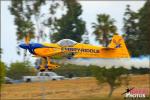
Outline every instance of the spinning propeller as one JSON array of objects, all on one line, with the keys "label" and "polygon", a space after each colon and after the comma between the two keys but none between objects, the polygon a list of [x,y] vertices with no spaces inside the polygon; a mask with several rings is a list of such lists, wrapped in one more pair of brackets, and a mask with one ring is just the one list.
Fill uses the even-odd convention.
[{"label": "spinning propeller", "polygon": [[45,46],[39,43],[30,43],[30,37],[28,33],[25,37],[25,42],[20,44],[19,47],[20,47],[26,50],[27,52],[27,50],[32,54],[36,55],[34,51],[34,49],[39,48],[45,47],[48,48],[56,48],[54,47]]}]

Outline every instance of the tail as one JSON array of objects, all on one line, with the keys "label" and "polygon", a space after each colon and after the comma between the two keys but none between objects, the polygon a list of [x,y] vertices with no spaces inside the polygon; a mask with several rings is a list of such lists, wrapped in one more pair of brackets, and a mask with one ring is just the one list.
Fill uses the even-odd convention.
[{"label": "tail", "polygon": [[117,35],[114,35],[111,42],[108,47],[111,48],[118,48],[119,53],[121,57],[130,58],[130,56],[127,48],[125,44],[124,40],[121,36]]}]

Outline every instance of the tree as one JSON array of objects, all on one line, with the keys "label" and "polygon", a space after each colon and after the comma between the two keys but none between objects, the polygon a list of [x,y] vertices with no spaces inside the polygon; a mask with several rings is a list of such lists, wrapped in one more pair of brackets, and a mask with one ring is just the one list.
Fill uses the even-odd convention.
[{"label": "tree", "polygon": [[[48,27],[49,28],[49,32],[50,42],[52,40],[51,37],[52,34],[50,34],[56,32],[56,27],[55,27],[57,16],[56,18],[57,14],[57,11],[60,6],[60,1],[58,2],[54,0],[52,0],[52,2],[49,9],[49,14],[50,14],[48,19],[47,19],[45,23],[44,21],[44,25]],[[62,6],[62,8],[63,8],[63,7]]]},{"label": "tree", "polygon": [[10,5],[9,9],[12,15],[14,15],[15,19],[15,22],[14,20],[16,27],[17,25],[17,40],[21,40],[22,39],[28,34],[30,35],[30,38],[34,38],[35,37],[34,33],[35,33],[34,31],[35,29],[32,19],[31,19],[33,15],[35,16],[39,14],[40,10],[40,6],[45,3],[45,0],[28,1],[26,1],[28,0],[12,0],[11,3],[11,7]]},{"label": "tree", "polygon": [[30,75],[34,75],[36,73],[33,69],[33,68],[30,63],[31,62],[25,61],[27,62],[19,62],[11,63],[10,67],[7,73],[7,76],[13,79],[22,79],[22,76]]},{"label": "tree", "polygon": [[42,9],[41,11],[42,5],[46,4],[46,0],[36,0],[31,2],[35,2],[33,4],[33,9],[32,10],[34,18],[34,23],[35,21],[34,25],[36,29],[36,32],[35,30],[37,37],[36,35],[37,41],[38,42],[40,42],[41,39],[42,41],[43,42],[47,36],[45,32],[44,31],[44,27],[45,29],[43,22],[44,24],[45,19],[46,21],[45,15],[47,14],[43,13]]},{"label": "tree", "polygon": [[6,66],[1,60],[0,62],[0,84],[5,82],[6,70]]},{"label": "tree", "polygon": [[70,77],[70,78],[74,76],[78,77],[82,77],[85,76],[83,77],[87,76],[91,76],[92,74],[91,69],[92,67],[83,66],[83,65],[68,64],[64,64],[64,66],[62,63],[61,67],[53,71],[57,73],[58,73],[58,74],[63,76]]},{"label": "tree", "polygon": [[67,8],[67,10],[66,14],[61,17],[61,18],[56,20],[55,26],[56,28],[56,32],[53,34],[52,35],[51,40],[52,38],[52,42],[56,42],[62,39],[69,38],[67,39],[72,39],[78,42],[82,41],[81,40],[81,35],[84,34],[85,30],[85,23],[80,17],[80,16],[82,13],[81,5],[75,0],[64,0],[64,2]]},{"label": "tree", "polygon": [[90,42],[89,38],[89,34],[87,30],[86,30],[84,34],[82,36],[82,43],[87,44],[91,43]]},{"label": "tree", "polygon": [[127,5],[126,12],[124,14],[124,19],[123,17],[124,22],[124,26],[123,26],[124,28],[122,29],[124,29],[126,41],[125,41],[129,50],[130,54],[133,56],[139,56],[140,52],[140,48],[138,44],[139,44],[139,36],[140,32],[139,27],[139,16],[138,12],[135,12],[130,9],[130,5]]},{"label": "tree", "polygon": [[127,46],[129,49],[130,53],[132,56],[149,55],[150,53],[150,27],[149,29],[150,23],[149,19],[150,15],[150,1],[148,0],[147,1],[141,9],[137,12],[131,10],[129,5],[127,5],[127,7],[126,11],[124,15],[125,15],[124,20],[124,28],[126,35],[126,42]]},{"label": "tree", "polygon": [[99,84],[104,83],[108,83],[108,84],[110,87],[110,91],[108,95],[108,97],[112,97],[111,96],[114,90],[122,84],[122,80],[127,78],[123,78],[126,76],[122,76],[127,73],[127,69],[123,68],[124,67],[116,68],[112,67],[112,68],[107,69],[104,67],[102,68],[98,67],[94,67],[93,70],[93,74],[96,78],[97,79]]},{"label": "tree", "polygon": [[141,68],[143,67],[137,68],[133,66],[132,65],[130,70],[129,70],[131,74],[149,74],[150,70],[149,68]]},{"label": "tree", "polygon": [[[3,83],[4,83],[6,74],[6,67],[5,63],[0,60],[0,86],[2,82]],[[1,59],[2,49],[2,48],[0,48],[0,57]]]},{"label": "tree", "polygon": [[16,27],[17,25],[17,40],[21,40],[22,39],[28,34],[30,35],[30,38],[34,38],[34,31],[33,22],[32,24],[31,18],[32,14],[31,7],[28,3],[29,3],[28,1],[18,0],[12,0],[11,3],[11,7],[10,5],[9,9],[12,15],[14,15],[15,19],[15,22],[14,20]]},{"label": "tree", "polygon": [[3,51],[2,52],[2,48],[0,48],[0,55],[1,55]]},{"label": "tree", "polygon": [[107,47],[109,43],[109,38],[113,36],[112,35],[116,32],[117,29],[115,25],[114,24],[115,20],[110,18],[110,16],[106,14],[101,14],[97,15],[97,22],[99,23],[93,23],[93,26],[92,26],[94,29],[94,33],[96,36],[96,40],[99,40],[100,43]]},{"label": "tree", "polygon": [[[29,36],[30,39],[35,38],[35,29],[34,22],[32,17],[34,16],[38,16],[39,14],[41,5],[45,3],[45,0],[37,0],[33,1],[27,0],[11,0],[11,7],[10,5],[9,9],[11,13],[14,17],[14,22],[17,27],[16,36],[17,34],[17,41],[19,41],[23,39],[25,39],[25,37]],[[17,54],[20,55],[20,50],[21,49],[17,48]],[[24,61],[26,56],[26,51],[24,51]],[[36,20],[35,22],[37,22]]]},{"label": "tree", "polygon": [[150,19],[149,21],[150,15],[150,0],[147,0],[143,7],[140,9],[139,14],[140,18],[139,19],[139,30],[140,28],[139,40],[138,45],[139,43],[140,53],[142,55],[150,55]]},{"label": "tree", "polygon": [[0,48],[0,58],[1,60],[1,55],[3,52],[2,48]]}]

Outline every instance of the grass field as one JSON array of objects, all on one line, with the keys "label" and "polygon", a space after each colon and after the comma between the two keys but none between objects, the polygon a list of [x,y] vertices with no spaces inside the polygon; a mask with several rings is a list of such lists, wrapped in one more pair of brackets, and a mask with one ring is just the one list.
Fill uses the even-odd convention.
[{"label": "grass field", "polygon": [[[97,85],[97,81],[92,77],[86,77],[88,78],[83,78],[72,80],[53,81],[41,82],[26,83],[12,84],[3,84],[1,88],[1,100],[10,99],[72,99],[76,100],[79,99],[83,100],[92,99],[107,99],[106,97],[109,91],[109,86],[106,84],[101,85]],[[130,87],[141,88],[148,88],[149,90],[149,75],[136,75],[132,76],[131,74],[130,79],[129,85]],[[115,90],[112,96],[113,99],[119,100],[124,98],[124,96],[120,94],[123,93],[125,91],[126,87],[127,86],[121,86]]]}]

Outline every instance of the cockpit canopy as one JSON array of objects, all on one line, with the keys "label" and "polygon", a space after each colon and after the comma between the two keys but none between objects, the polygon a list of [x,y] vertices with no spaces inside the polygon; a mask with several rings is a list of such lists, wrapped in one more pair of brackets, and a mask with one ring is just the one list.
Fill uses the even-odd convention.
[{"label": "cockpit canopy", "polygon": [[76,44],[77,42],[70,39],[64,39],[57,42],[57,44],[59,44],[61,46],[72,46]]}]

